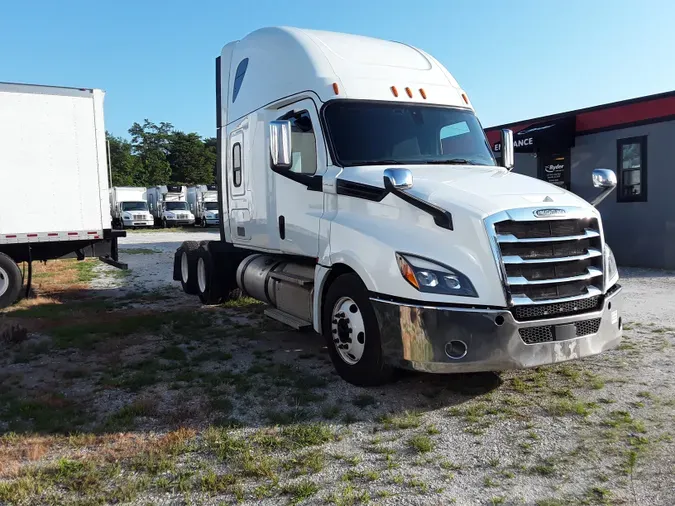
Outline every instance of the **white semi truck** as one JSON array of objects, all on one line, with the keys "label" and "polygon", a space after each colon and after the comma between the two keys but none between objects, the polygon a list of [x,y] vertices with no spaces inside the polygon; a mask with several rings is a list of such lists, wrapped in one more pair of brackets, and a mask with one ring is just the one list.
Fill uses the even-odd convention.
[{"label": "white semi truck", "polygon": [[162,185],[147,188],[147,200],[150,212],[154,218],[155,224],[164,227],[162,228],[188,225],[192,225],[196,222],[193,214],[189,209],[187,198],[187,191],[186,186],[178,185]]},{"label": "white semi truck", "polygon": [[147,190],[143,187],[114,187],[110,189],[110,204],[113,228],[129,228],[150,227],[154,226],[154,217],[150,214],[147,202]]},{"label": "white semi truck", "polygon": [[184,243],[175,253],[174,276],[188,293],[197,293],[205,303],[215,303],[240,291],[268,304],[266,314],[297,329],[312,329],[323,336],[340,377],[357,385],[373,385],[388,381],[397,367],[437,373],[489,371],[539,366],[598,354],[617,345],[622,335],[621,294],[614,255],[604,241],[601,216],[594,206],[617,184],[613,171],[598,168],[590,176],[601,192],[591,204],[566,190],[513,172],[513,134],[502,131],[503,158],[497,164],[467,94],[450,74],[433,56],[406,44],[344,34],[281,27],[260,29],[224,47],[216,63],[220,201],[222,206],[221,241]]},{"label": "white semi truck", "polygon": [[195,224],[203,227],[212,226],[216,226],[220,224],[220,220],[217,185],[196,185],[187,188],[187,199],[189,207],[195,218]]},{"label": "white semi truck", "polygon": [[[24,282],[26,294],[30,291],[32,262],[74,256],[79,259],[94,256],[119,267],[125,267],[117,261],[117,239],[126,232],[112,230],[108,185],[108,170],[103,112],[104,91],[96,89],[80,89],[8,83],[0,83],[0,308],[9,306],[19,298]],[[25,261],[28,267],[25,280],[18,265]]]}]

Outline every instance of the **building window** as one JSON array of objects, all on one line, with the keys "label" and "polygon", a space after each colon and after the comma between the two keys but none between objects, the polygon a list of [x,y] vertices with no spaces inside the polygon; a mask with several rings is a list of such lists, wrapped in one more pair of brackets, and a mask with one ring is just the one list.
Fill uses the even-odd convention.
[{"label": "building window", "polygon": [[240,187],[242,183],[242,172],[241,151],[241,147],[240,143],[235,143],[233,147],[232,155],[233,177],[233,185],[236,187]]},{"label": "building window", "polygon": [[246,72],[249,60],[248,58],[244,58],[239,64],[236,70],[233,88],[232,98],[232,102],[234,103],[238,95]]},{"label": "building window", "polygon": [[643,202],[647,201],[647,136],[636,137],[617,140],[618,194],[617,192],[617,202]]},{"label": "building window", "polygon": [[317,167],[317,159],[316,140],[311,119],[308,111],[304,110],[299,112],[294,111],[285,115],[280,119],[289,120],[291,124],[291,136],[292,164],[290,171],[295,173],[312,175],[316,173]]}]

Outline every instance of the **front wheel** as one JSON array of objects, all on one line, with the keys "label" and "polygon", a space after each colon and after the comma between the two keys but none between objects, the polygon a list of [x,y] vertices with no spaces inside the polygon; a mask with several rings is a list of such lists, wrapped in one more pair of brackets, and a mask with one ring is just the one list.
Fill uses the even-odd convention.
[{"label": "front wheel", "polygon": [[7,255],[0,253],[0,308],[6,308],[13,304],[19,297],[23,283],[21,271],[16,263]]},{"label": "front wheel", "polygon": [[352,273],[340,275],[331,285],[326,295],[322,311],[322,329],[332,361],[339,375],[346,381],[358,386],[374,386],[384,384],[392,380],[394,369],[385,362],[382,351],[379,326],[366,289],[359,277]]}]

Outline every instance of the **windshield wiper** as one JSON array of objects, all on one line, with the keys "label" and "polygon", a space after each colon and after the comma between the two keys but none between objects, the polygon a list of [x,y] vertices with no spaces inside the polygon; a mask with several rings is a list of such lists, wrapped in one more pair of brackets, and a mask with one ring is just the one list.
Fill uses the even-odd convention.
[{"label": "windshield wiper", "polygon": [[436,160],[427,160],[422,163],[429,164],[445,164],[468,165],[475,165],[474,162],[466,159],[458,158],[452,158],[454,159]]}]

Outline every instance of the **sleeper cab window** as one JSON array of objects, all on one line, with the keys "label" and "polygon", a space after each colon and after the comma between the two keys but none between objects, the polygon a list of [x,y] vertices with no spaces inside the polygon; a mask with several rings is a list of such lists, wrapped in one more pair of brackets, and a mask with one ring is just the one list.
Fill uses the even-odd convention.
[{"label": "sleeper cab window", "polygon": [[242,183],[242,171],[241,148],[241,144],[238,142],[233,145],[232,152],[233,181],[233,185],[236,187],[240,187]]},{"label": "sleeper cab window", "polygon": [[317,167],[317,161],[316,140],[311,119],[308,111],[304,110],[283,116],[281,119],[289,120],[291,124],[291,133],[292,165],[289,171],[300,174],[312,175],[316,173]]},{"label": "sleeper cab window", "polygon": [[643,202],[647,201],[647,136],[628,138],[617,140],[617,153],[618,183],[617,202]]},{"label": "sleeper cab window", "polygon": [[241,61],[236,69],[232,95],[232,102],[235,102],[241,88],[244,77],[248,66],[249,60],[250,59],[246,58]]}]

